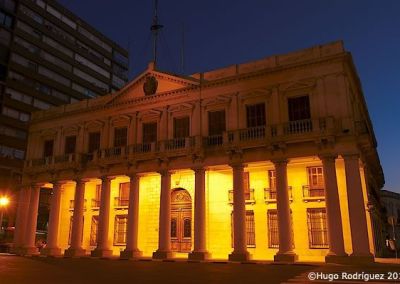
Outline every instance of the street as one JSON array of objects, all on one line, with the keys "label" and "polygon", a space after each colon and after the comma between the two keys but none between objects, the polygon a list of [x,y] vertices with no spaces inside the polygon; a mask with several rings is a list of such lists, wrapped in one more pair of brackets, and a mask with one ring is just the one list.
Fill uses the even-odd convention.
[{"label": "street", "polygon": [[[172,261],[154,261],[143,259],[139,261],[111,259],[73,258],[29,257],[19,257],[0,253],[0,284],[63,283],[185,283],[268,283],[283,283],[287,282],[294,283],[328,283],[330,280],[318,281],[308,281],[309,272],[321,272],[320,276],[328,277],[344,271],[349,272],[379,273],[400,272],[400,266],[391,264],[376,264],[366,267],[329,265],[319,264],[302,264],[250,263],[246,264],[219,262],[193,263],[182,260]],[[329,283],[347,283],[337,279]],[[367,283],[364,281],[353,281],[348,283]],[[386,279],[383,283],[397,283]]]}]

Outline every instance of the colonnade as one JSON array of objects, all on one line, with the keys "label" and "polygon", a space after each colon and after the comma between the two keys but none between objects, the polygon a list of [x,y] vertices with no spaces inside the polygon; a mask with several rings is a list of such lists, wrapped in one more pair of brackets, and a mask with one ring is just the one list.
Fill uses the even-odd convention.
[{"label": "colonnade", "polygon": [[[373,261],[373,257],[370,251],[364,201],[359,166],[359,155],[342,155],[344,159],[346,178],[350,226],[351,226],[352,252],[351,257],[361,258]],[[320,157],[323,166],[325,186],[327,222],[328,229],[329,251],[326,257],[326,262],[334,262],[347,261],[348,257],[345,251],[337,180],[335,164],[336,155],[325,155]],[[292,225],[290,215],[290,203],[288,189],[287,168],[288,160],[284,159],[271,161],[275,164],[279,242],[279,250],[274,257],[275,261],[296,261],[298,257],[293,250],[293,244]],[[39,200],[39,195],[41,184],[35,184],[23,190],[20,194],[15,236],[15,248],[21,254],[33,254],[38,253],[35,243],[35,238]],[[230,261],[246,261],[251,258],[246,245],[246,211],[244,185],[244,173],[245,163],[230,164],[233,172],[233,223],[234,237],[233,250],[229,257]],[[205,167],[193,167],[195,178],[194,224],[194,243],[193,250],[187,257],[192,260],[205,260],[211,257],[206,245],[206,226]],[[161,176],[161,182],[158,249],[153,253],[153,258],[158,259],[172,258],[174,254],[171,250],[171,171],[165,169],[158,172]],[[130,192],[129,199],[126,244],[125,250],[121,252],[121,258],[136,258],[142,256],[138,244],[139,198],[139,185],[140,173],[130,173]],[[102,176],[101,199],[98,228],[97,245],[90,255],[97,257],[108,257],[112,255],[111,243],[108,239],[109,222],[111,206],[111,182],[114,176]],[[65,256],[81,256],[86,255],[86,251],[82,248],[85,184],[88,180],[83,178],[75,179],[76,185],[74,204],[71,243],[69,248],[65,252]],[[58,246],[58,240],[60,216],[60,203],[62,182],[56,180],[53,184],[53,198],[51,199],[47,246],[41,253],[47,255],[61,255],[61,250]]]}]

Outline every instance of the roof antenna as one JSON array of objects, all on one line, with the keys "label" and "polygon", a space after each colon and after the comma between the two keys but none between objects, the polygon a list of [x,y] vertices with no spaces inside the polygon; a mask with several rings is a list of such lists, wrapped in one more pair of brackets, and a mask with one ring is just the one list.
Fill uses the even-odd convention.
[{"label": "roof antenna", "polygon": [[154,67],[156,66],[157,58],[157,49],[158,37],[159,29],[160,31],[163,27],[163,25],[159,24],[158,21],[158,17],[157,13],[158,7],[158,0],[155,0],[154,3],[154,12],[153,21],[150,29],[152,33],[153,37],[153,57]]}]

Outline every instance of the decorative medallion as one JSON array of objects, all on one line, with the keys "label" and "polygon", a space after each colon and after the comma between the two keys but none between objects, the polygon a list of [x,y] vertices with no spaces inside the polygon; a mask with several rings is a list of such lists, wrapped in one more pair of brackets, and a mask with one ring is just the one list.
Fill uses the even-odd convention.
[{"label": "decorative medallion", "polygon": [[157,80],[154,76],[148,76],[147,78],[146,76],[146,81],[143,86],[143,88],[145,95],[152,95],[156,93],[158,85],[158,81]]}]

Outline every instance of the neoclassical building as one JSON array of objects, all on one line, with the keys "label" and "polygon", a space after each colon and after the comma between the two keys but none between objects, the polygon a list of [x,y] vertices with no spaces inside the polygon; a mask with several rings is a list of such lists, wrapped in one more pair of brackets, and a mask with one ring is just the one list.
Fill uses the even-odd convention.
[{"label": "neoclassical building", "polygon": [[90,255],[100,257],[119,256],[123,258],[152,257],[157,259],[188,258],[192,260],[227,259],[234,261],[256,260],[345,262],[349,261],[372,262],[381,229],[375,225],[370,196],[379,192],[384,182],[373,130],[359,80],[350,54],[339,41],[261,60],[188,76],[181,76],[157,70],[151,62],[146,70],[120,91],[109,95],[35,113],[32,118],[15,234],[15,250],[20,254],[36,254],[35,231],[40,189],[52,191],[46,248],[40,254],[74,256]]}]

